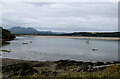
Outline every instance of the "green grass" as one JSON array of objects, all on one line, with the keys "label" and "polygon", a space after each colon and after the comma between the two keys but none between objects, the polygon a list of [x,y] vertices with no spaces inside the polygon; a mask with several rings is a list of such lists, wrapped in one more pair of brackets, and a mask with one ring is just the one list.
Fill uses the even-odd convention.
[{"label": "green grass", "polygon": [[69,72],[61,73],[57,76],[60,77],[115,77],[120,78],[119,73],[120,75],[120,65],[114,65],[110,67],[109,67],[102,71],[92,72]]},{"label": "green grass", "polygon": [[[117,65],[113,65],[109,67],[108,67],[101,71],[97,70],[99,71],[89,72],[74,72],[69,70],[63,71],[65,72],[58,73],[58,75],[57,76],[53,76],[51,73],[51,71],[45,71],[43,72],[48,72],[52,75],[47,76],[36,73],[32,75],[26,76],[21,77],[21,78],[25,77],[23,78],[34,79],[64,79],[62,78],[66,79],[71,78],[69,79],[73,78],[72,79],[76,78],[87,79],[94,79],[98,78],[103,79],[120,79],[120,75],[119,77],[120,71],[120,64],[115,64]],[[67,69],[72,69],[76,68],[76,66],[71,66]],[[21,76],[16,76],[16,79],[17,78]],[[15,77],[12,77],[14,79]]]},{"label": "green grass", "polygon": [[[48,79],[56,78],[60,78],[58,79],[62,78],[60,79],[65,78],[76,78],[80,77],[84,79],[91,78],[99,78],[112,79],[120,79],[120,75],[119,77],[120,71],[120,64],[118,65],[114,65],[110,67],[108,67],[104,70],[103,71],[89,72],[71,72],[67,70],[67,71],[63,73],[59,73],[56,77],[51,75],[52,76],[47,76],[47,77],[37,74],[32,75],[30,76],[26,76],[29,77],[31,79],[43,78],[47,78],[45,79],[50,78]],[[70,67],[70,69],[73,68],[75,67]]]},{"label": "green grass", "polygon": [[0,73],[0,79],[2,78],[2,73]]}]

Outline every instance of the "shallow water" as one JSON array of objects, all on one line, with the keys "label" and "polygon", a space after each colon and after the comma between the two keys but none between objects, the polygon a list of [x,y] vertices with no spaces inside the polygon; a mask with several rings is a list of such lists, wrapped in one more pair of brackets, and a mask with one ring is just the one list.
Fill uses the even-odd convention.
[{"label": "shallow water", "polygon": [[[97,39],[93,40],[93,39],[88,42],[91,44],[86,44],[87,39],[79,39],[61,38],[46,38],[35,36],[25,36],[23,37],[18,37],[14,40],[10,42],[10,44],[3,47],[1,48],[4,49],[11,49],[11,51],[10,53],[6,53],[2,52],[2,57],[7,58],[21,59],[28,60],[48,61],[54,61],[62,59],[78,60],[81,61],[93,61],[91,62],[98,61],[113,61],[118,60],[118,41],[114,40],[99,40]],[[24,42],[29,42],[32,41],[32,43],[26,44],[21,44]],[[98,50],[96,51],[91,50],[94,48],[98,48]]]}]

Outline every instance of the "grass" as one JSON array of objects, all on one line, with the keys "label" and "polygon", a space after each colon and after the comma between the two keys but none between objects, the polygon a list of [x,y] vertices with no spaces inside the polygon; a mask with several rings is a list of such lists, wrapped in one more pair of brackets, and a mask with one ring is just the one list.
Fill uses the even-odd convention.
[{"label": "grass", "polygon": [[[33,71],[35,69],[39,72],[34,73],[31,75],[25,74],[27,75],[16,76],[14,75],[10,77],[12,78],[6,78],[9,79],[17,79],[15,78],[28,79],[26,78],[31,79],[72,79],[70,78],[75,79],[73,78],[78,79],[78,78],[81,79],[99,79],[97,78],[104,79],[120,79],[120,75],[119,77],[120,71],[120,64],[110,64],[109,67],[107,65],[105,69],[100,70],[101,68],[96,69],[92,71],[79,71],[79,67],[86,66],[86,63],[85,65],[81,64],[83,65],[78,65],[74,63],[71,64],[70,61],[67,65],[67,63],[62,63],[62,65],[59,61],[57,65],[57,63],[52,63],[46,62],[44,63],[40,64],[42,63],[36,64],[34,62],[32,69],[33,67]],[[32,66],[31,64],[30,66]]]},{"label": "grass", "polygon": [[[26,76],[27,78],[32,79],[39,79],[37,78],[44,79],[61,79],[65,78],[66,79],[71,78],[69,79],[73,78],[90,79],[88,78],[93,79],[99,78],[102,79],[120,79],[120,75],[119,77],[120,71],[120,64],[116,65],[113,65],[109,67],[108,67],[102,71],[90,72],[69,72],[67,69],[67,71],[63,73],[59,73],[57,76],[53,76],[53,75],[45,77],[45,76],[37,74],[29,75],[31,76]],[[74,67],[70,67],[70,69],[75,67],[73,66]]]},{"label": "grass", "polygon": [[61,73],[57,76],[60,77],[102,77],[100,78],[105,77],[103,78],[107,77],[112,78],[110,77],[114,78],[112,77],[119,79],[120,79],[120,75],[119,77],[120,71],[120,64],[118,65],[114,65],[110,67],[108,67],[104,70],[103,71],[91,72],[69,72]]},{"label": "grass", "polygon": [[0,79],[2,78],[2,73],[0,73]]}]

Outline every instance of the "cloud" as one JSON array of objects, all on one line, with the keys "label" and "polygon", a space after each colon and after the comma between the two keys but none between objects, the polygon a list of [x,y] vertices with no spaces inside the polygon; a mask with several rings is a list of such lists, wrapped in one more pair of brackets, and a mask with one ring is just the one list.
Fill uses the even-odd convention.
[{"label": "cloud", "polygon": [[70,2],[56,2],[58,3],[52,2],[27,2],[23,3],[19,2],[16,3],[14,2],[9,3],[11,2],[5,3],[7,2],[3,3],[3,18],[2,16],[3,22],[3,26],[6,28],[10,28],[14,26],[31,27],[33,27],[39,30],[43,30],[60,31],[70,32],[77,31],[117,31],[118,29],[117,23],[118,11],[118,7],[117,3],[103,2],[96,2],[90,3],[86,2],[82,3],[77,2],[68,3]]}]

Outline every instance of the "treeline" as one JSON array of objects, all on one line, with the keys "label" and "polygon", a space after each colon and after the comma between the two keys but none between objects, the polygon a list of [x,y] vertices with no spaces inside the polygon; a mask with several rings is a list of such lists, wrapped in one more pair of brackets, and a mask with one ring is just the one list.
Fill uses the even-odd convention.
[{"label": "treeline", "polygon": [[10,31],[6,30],[1,27],[0,28],[0,39],[1,37],[3,41],[7,41],[15,39],[15,35],[11,34]]},{"label": "treeline", "polygon": [[68,33],[62,34],[64,36],[85,36],[98,37],[120,37],[120,32],[76,32],[72,33]]},{"label": "treeline", "polygon": [[[120,37],[120,32],[73,32],[75,33],[70,33],[56,34],[41,34],[43,33],[37,34],[31,34],[29,35],[34,35],[47,36],[81,36],[94,37]],[[27,34],[23,34],[21,35],[25,35]],[[16,34],[19,35],[21,34]]]}]

